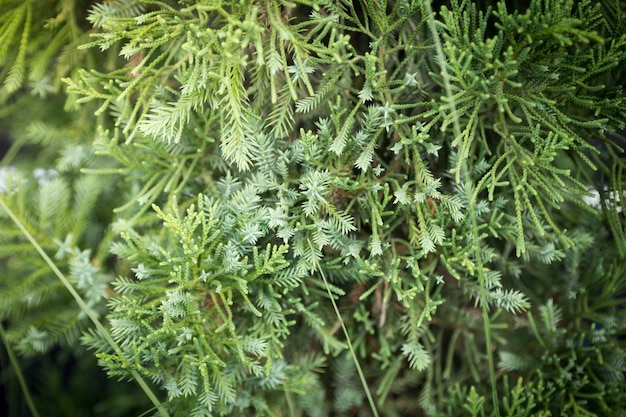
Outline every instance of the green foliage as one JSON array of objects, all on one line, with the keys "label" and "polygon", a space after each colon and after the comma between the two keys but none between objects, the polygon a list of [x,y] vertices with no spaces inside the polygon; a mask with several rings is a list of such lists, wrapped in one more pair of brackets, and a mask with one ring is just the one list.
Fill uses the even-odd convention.
[{"label": "green foliage", "polygon": [[[112,286],[121,295],[109,301],[111,332],[122,352],[110,352],[99,336],[93,334],[84,338],[88,344],[103,352],[98,355],[101,363],[111,375],[126,377],[129,369],[137,368],[139,372],[162,384],[167,391],[168,399],[176,414],[203,415],[216,407],[223,414],[233,408],[252,405],[260,410],[266,407],[259,399],[248,405],[243,398],[254,397],[255,391],[277,389],[291,373],[306,382],[306,375],[286,364],[281,355],[282,341],[289,322],[287,315],[291,312],[276,302],[274,288],[280,282],[270,278],[288,266],[284,258],[287,247],[269,245],[261,252],[249,243],[256,243],[255,231],[237,229],[237,220],[229,216],[227,201],[211,201],[208,197],[198,196],[197,207],[191,205],[182,217],[174,201],[166,214],[155,207],[166,233],[141,236],[119,225],[126,244],[116,244],[112,252],[137,262],[133,278],[121,276]],[[134,358],[143,358],[138,368]],[[288,389],[299,390],[298,385],[291,385]]]},{"label": "green foliage", "polygon": [[[45,250],[53,254],[59,268],[66,270],[72,283],[92,309],[103,310],[111,275],[98,266],[100,260],[92,255],[90,249],[80,250],[78,245],[85,244],[90,234],[102,237],[104,225],[92,217],[99,198],[103,197],[105,183],[94,177],[82,177],[70,183],[55,171],[40,170],[29,177],[24,177],[15,172],[5,178],[3,201],[12,211],[20,213],[20,220]],[[31,246],[8,216],[3,212],[2,221],[3,228],[2,241],[3,270],[11,276],[2,281],[0,293],[0,314],[3,320],[10,320],[12,325],[7,335],[8,340],[18,342],[17,349],[27,356],[45,352],[58,344],[74,345],[87,323],[87,319],[78,306],[71,303],[71,298],[48,265]],[[12,271],[20,271],[19,279],[12,275]]]},{"label": "green foliage", "polygon": [[[130,395],[151,401],[160,415],[379,416],[489,416],[624,415],[625,362],[623,301],[626,225],[622,211],[625,192],[622,142],[626,123],[626,9],[618,0],[451,1],[438,8],[426,0],[99,1],[55,0],[44,8],[32,1],[0,3],[0,124],[14,142],[2,161],[0,227],[0,317],[6,330],[7,351],[17,350],[27,362],[54,350],[79,352],[86,345],[112,380],[136,381],[141,388]],[[47,399],[37,391],[29,407],[42,407]],[[598,204],[586,203],[595,193]]]},{"label": "green foliage", "polygon": [[0,62],[2,69],[0,76],[3,86],[0,92],[0,102],[4,103],[13,94],[26,84],[32,93],[43,97],[60,91],[62,77],[74,72],[81,63],[84,54],[77,52],[77,47],[86,41],[85,30],[89,28],[89,23],[85,20],[87,2],[80,0],[54,1],[42,8],[36,1],[31,0],[25,1],[7,0],[0,3]]}]

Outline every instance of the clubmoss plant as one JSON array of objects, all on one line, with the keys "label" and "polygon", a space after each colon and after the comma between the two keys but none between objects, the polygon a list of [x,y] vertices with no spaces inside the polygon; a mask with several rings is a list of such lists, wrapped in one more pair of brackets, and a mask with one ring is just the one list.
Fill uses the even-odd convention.
[{"label": "clubmoss plant", "polygon": [[[145,416],[495,416],[626,415],[625,297],[626,229],[622,208],[626,190],[622,144],[626,127],[626,5],[618,0],[537,0],[521,1],[339,0],[51,0],[46,2],[6,0],[0,3],[0,127],[9,134],[13,145],[3,158],[0,203],[0,311],[3,343],[16,380],[3,370],[6,388],[18,383],[32,415],[136,415],[130,403],[143,405]],[[120,389],[106,388],[94,404],[53,408],[28,367],[63,352],[73,358],[64,370],[48,366],[43,376],[53,381],[56,371],[80,382],[79,370],[94,354],[113,387],[120,380],[133,383],[119,402]]]}]

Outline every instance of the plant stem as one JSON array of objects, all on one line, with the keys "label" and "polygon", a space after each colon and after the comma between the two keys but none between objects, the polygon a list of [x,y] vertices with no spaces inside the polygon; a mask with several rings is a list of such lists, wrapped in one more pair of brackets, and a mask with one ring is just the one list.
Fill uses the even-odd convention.
[{"label": "plant stem", "polygon": [[0,338],[2,342],[5,347],[9,360],[14,371],[22,390],[25,399],[31,413],[33,417],[39,417],[39,414],[30,394],[30,392],[20,368],[18,361],[14,354],[12,349],[6,337],[5,331],[3,326],[0,322]]},{"label": "plant stem", "polygon": [[348,347],[356,369],[374,417],[379,417],[379,416],[375,402],[368,387],[361,367],[355,352],[348,332],[333,296],[330,290],[328,282],[322,269],[318,262],[317,268],[324,282],[329,297],[336,315],[339,320],[342,330],[345,336]]},{"label": "plant stem", "polygon": [[[122,355],[120,348],[109,333],[100,322],[98,317],[94,311],[88,306],[70,282],[58,268],[56,265],[26,228],[20,220],[7,205],[3,198],[0,197],[0,206],[8,215],[24,236],[33,246],[73,297],[81,309],[91,320],[94,324],[97,330],[113,349]],[[135,369],[129,371],[142,389],[158,410],[161,417],[169,417],[169,415],[161,403],[144,380]]]}]

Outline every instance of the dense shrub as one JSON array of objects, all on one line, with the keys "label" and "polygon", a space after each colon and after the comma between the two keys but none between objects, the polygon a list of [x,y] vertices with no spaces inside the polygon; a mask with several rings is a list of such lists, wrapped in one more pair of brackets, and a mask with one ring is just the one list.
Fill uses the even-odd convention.
[{"label": "dense shrub", "polygon": [[622,208],[626,189],[622,149],[626,119],[626,7],[619,0],[542,0],[520,1],[340,0],[101,0],[8,0],[0,3],[0,125],[12,142],[1,163],[0,226],[0,302],[3,382],[11,415],[310,416],[626,416],[625,282],[626,231]]}]

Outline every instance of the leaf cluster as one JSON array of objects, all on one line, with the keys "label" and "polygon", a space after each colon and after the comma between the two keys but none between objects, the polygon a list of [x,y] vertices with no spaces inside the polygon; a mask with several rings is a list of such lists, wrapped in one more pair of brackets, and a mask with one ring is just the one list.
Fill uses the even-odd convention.
[{"label": "leaf cluster", "polygon": [[[26,355],[41,354],[56,346],[89,346],[110,377],[137,381],[159,415],[451,415],[601,415],[624,412],[623,281],[626,228],[623,215],[624,165],[619,144],[625,125],[626,9],[616,0],[451,1],[435,10],[431,0],[348,1],[302,0],[185,1],[113,0],[86,5],[77,0],[62,0],[48,10],[27,2],[3,2],[0,8],[0,102],[9,103],[0,120],[15,140],[2,165],[4,177],[0,190],[0,317],[8,327],[7,345]],[[61,281],[64,275],[81,303],[75,305]],[[585,202],[594,191],[599,198],[596,207]],[[142,378],[152,381],[156,396]]]}]

